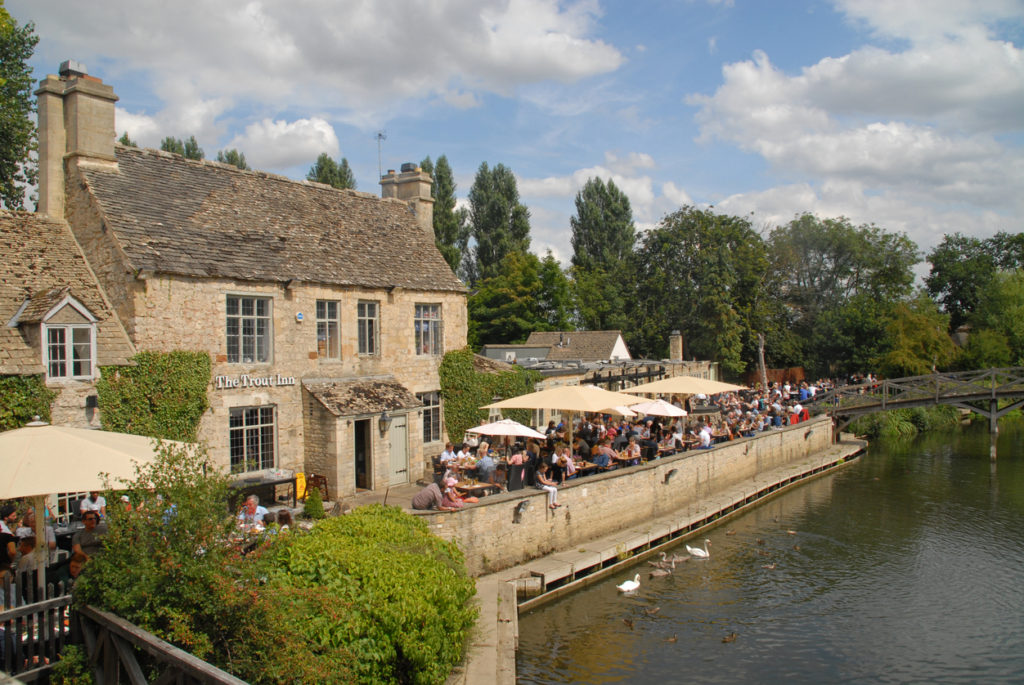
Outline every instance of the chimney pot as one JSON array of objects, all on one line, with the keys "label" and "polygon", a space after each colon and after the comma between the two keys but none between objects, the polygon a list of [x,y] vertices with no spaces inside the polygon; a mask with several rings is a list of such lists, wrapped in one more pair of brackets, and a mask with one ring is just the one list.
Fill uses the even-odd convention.
[{"label": "chimney pot", "polygon": [[59,67],[59,74],[64,77],[73,76],[78,76],[87,75],[88,73],[86,65],[76,60],[69,59],[61,63]]},{"label": "chimney pot", "polygon": [[401,172],[403,173],[412,172],[416,171],[417,167],[415,164],[406,162],[401,165]]}]

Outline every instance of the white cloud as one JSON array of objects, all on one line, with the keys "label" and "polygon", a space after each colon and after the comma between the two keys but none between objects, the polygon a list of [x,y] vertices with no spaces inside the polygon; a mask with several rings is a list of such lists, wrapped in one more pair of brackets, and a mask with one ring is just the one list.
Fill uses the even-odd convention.
[{"label": "white cloud", "polygon": [[9,10],[36,23],[40,35],[59,37],[63,48],[86,62],[112,63],[104,78],[113,83],[143,74],[169,108],[185,99],[203,101],[219,99],[278,107],[283,101],[313,111],[335,110],[351,120],[370,121],[374,112],[391,111],[407,99],[447,98],[457,107],[472,106],[480,93],[508,94],[521,85],[550,81],[566,83],[616,70],[625,59],[617,48],[590,36],[601,11],[593,1],[525,0],[395,0],[383,4],[375,0],[295,0],[286,3],[245,0],[214,0],[168,3],[151,0],[110,0],[100,3],[38,3],[27,0],[9,0]]},{"label": "white cloud", "polygon": [[248,125],[243,134],[234,138],[226,147],[236,148],[245,154],[250,165],[256,168],[282,168],[310,162],[323,152],[334,157],[338,155],[339,143],[333,127],[323,119],[314,117],[290,122],[267,119]]}]

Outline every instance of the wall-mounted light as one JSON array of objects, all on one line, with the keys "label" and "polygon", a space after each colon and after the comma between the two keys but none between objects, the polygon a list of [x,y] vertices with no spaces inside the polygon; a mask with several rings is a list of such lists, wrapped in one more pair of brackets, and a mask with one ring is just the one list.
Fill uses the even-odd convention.
[{"label": "wall-mounted light", "polygon": [[516,506],[514,510],[513,523],[520,523],[523,513],[529,509],[530,505],[530,500],[521,500]]},{"label": "wall-mounted light", "polygon": [[665,474],[663,483],[667,485],[674,475],[678,472],[676,468],[671,469]]},{"label": "wall-mounted light", "polygon": [[393,420],[393,418],[384,410],[378,420],[380,431],[383,436],[388,430]]}]

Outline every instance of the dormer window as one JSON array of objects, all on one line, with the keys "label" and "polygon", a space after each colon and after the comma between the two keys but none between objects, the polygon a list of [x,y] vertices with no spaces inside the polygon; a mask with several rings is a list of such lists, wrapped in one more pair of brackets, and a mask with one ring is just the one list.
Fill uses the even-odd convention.
[{"label": "dormer window", "polygon": [[96,331],[98,320],[87,307],[70,294],[69,288],[65,286],[31,297],[25,301],[8,325],[12,327],[38,326],[38,339],[42,362],[48,380],[93,380],[96,375]]}]

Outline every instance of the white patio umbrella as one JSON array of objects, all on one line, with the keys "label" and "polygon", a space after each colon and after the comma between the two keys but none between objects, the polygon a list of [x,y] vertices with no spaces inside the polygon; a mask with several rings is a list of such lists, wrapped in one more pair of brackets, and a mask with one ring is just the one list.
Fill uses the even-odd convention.
[{"label": "white patio umbrella", "polygon": [[[40,597],[45,586],[43,554],[46,546],[44,497],[52,493],[101,490],[105,488],[105,475],[112,483],[129,480],[136,475],[136,466],[152,461],[156,454],[157,440],[149,437],[55,425],[34,421],[24,427],[0,433],[0,499],[33,497],[37,545],[36,550],[38,566],[43,572],[38,573]],[[184,447],[188,443],[165,441]]]},{"label": "white patio umbrella", "polygon": [[503,419],[498,421],[482,425],[467,429],[467,432],[493,436],[534,437],[532,438],[544,439],[545,435],[533,429],[523,425],[511,419]]},{"label": "white patio umbrella", "polygon": [[[486,408],[554,409],[571,412],[618,412],[615,407],[624,407],[636,402],[635,396],[610,391],[591,385],[566,385],[510,398],[484,406]],[[570,413],[570,423],[569,442],[572,443],[572,417]]]},{"label": "white patio umbrella", "polygon": [[648,415],[671,417],[680,417],[688,415],[686,411],[661,399],[655,399],[655,400],[638,403],[629,407],[636,412]]},{"label": "white patio umbrella", "polygon": [[633,394],[672,394],[695,395],[699,394],[710,395],[726,392],[747,389],[743,386],[691,376],[675,376],[625,389],[623,392]]}]

